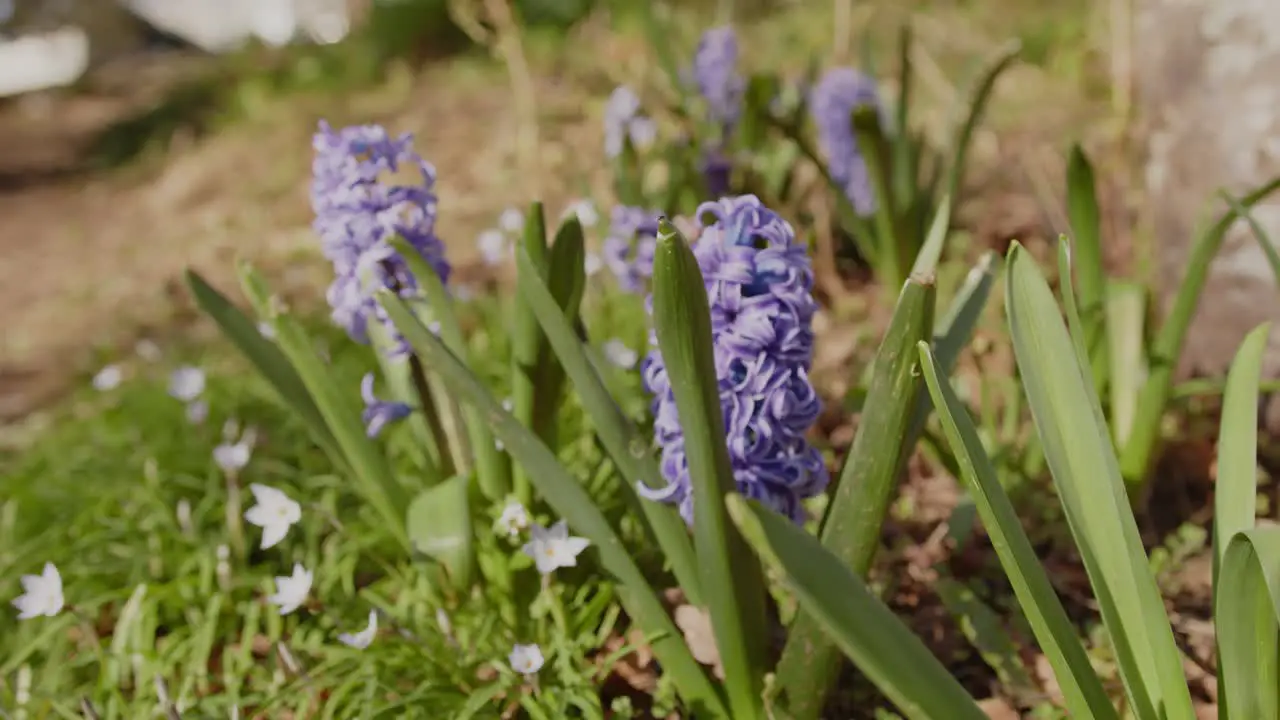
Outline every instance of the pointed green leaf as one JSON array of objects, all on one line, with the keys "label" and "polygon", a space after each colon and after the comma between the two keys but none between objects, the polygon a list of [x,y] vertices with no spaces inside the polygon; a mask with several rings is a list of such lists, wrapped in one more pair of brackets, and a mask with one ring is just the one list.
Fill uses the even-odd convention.
[{"label": "pointed green leaf", "polygon": [[[1142,389],[1130,439],[1122,451],[1121,466],[1124,477],[1131,483],[1140,484],[1145,480],[1160,440],[1161,425],[1173,385],[1173,376],[1212,264],[1229,229],[1239,217],[1235,209],[1228,209],[1214,224],[1203,230],[1195,241],[1185,264],[1186,273],[1178,287],[1173,306],[1155,338],[1150,351],[1150,373]],[[1280,188],[1280,176],[1241,197],[1236,205],[1247,210]]]},{"label": "pointed green leaf", "polygon": [[1107,340],[1105,346],[1109,355],[1109,390],[1106,394],[1110,401],[1112,429],[1116,446],[1122,448],[1128,440],[1136,413],[1138,397],[1147,372],[1145,352],[1147,290],[1142,284],[1125,281],[1110,281],[1106,288],[1105,325]]},{"label": "pointed green leaf", "polygon": [[543,500],[577,533],[591,542],[604,569],[617,578],[621,603],[637,624],[648,636],[655,655],[689,706],[716,719],[729,717],[720,694],[691,654],[681,634],[625,546],[578,479],[572,476],[541,441],[502,407],[484,385],[444,344],[422,325],[402,299],[380,290],[378,299],[396,326],[414,349],[446,382],[458,400],[480,411],[512,457],[524,467]]},{"label": "pointed green leaf", "polygon": [[[519,287],[520,297],[529,304],[595,427],[598,435],[626,482],[628,491],[636,496],[638,503],[689,602],[701,606],[703,598],[695,555],[687,527],[674,506],[645,499],[636,493],[636,487],[642,484],[652,489],[661,489],[666,485],[650,447],[651,439],[642,434],[625,415],[609,392],[574,330],[549,289],[542,282],[531,280]],[[532,277],[532,260],[524,250],[517,253],[518,271]]]},{"label": "pointed green leaf", "polygon": [[465,590],[470,587],[474,564],[473,531],[471,521],[471,510],[468,499],[468,477],[455,476],[420,493],[408,506],[406,522],[408,533],[415,549],[435,559],[443,565],[455,587]]},{"label": "pointed green leaf", "polygon": [[1271,239],[1269,234],[1249,209],[1233,196],[1225,191],[1220,191],[1220,195],[1237,217],[1244,219],[1249,226],[1251,231],[1263,252],[1271,269],[1278,286],[1280,286],[1280,254]]},{"label": "pointed green leaf", "polygon": [[281,399],[304,422],[314,439],[336,464],[345,465],[346,460],[300,377],[276,344],[264,337],[256,324],[194,270],[188,269],[185,274],[187,284],[198,306],[216,322],[224,334],[264,377]]},{"label": "pointed green leaf", "polygon": [[1077,144],[1072,147],[1067,170],[1067,206],[1068,218],[1073,235],[1075,283],[1078,288],[1081,318],[1085,332],[1084,343],[1090,355],[1095,384],[1104,395],[1107,381],[1108,339],[1105,309],[1107,287],[1103,258],[1100,217],[1093,169],[1082,148]]},{"label": "pointed green leaf", "polygon": [[960,202],[960,193],[969,146],[974,132],[984,113],[998,77],[1017,59],[1022,46],[1018,40],[1012,40],[999,47],[988,62],[984,71],[980,74],[971,94],[965,119],[957,129],[950,146],[951,155],[945,195],[951,198],[953,202]]},{"label": "pointed green leaf", "polygon": [[825,637],[830,639],[909,720],[986,720],[986,716],[948,671],[855,573],[813,537],[783,517],[753,501],[732,493],[725,499],[730,516],[764,563],[784,578],[786,585],[796,596],[806,616],[814,617]]},{"label": "pointed green leaf", "polygon": [[1263,324],[1249,333],[1239,348],[1229,373],[1224,394],[1218,445],[1217,478],[1215,489],[1214,535],[1215,569],[1221,562],[1229,541],[1236,533],[1255,527],[1257,512],[1257,492],[1258,407],[1260,378],[1271,325]]},{"label": "pointed green leaf", "polygon": [[404,523],[403,513],[408,501],[407,492],[395,476],[388,460],[381,448],[366,435],[354,388],[348,388],[337,382],[331,370],[317,354],[313,340],[297,320],[280,310],[264,281],[248,263],[242,263],[239,269],[243,288],[259,315],[265,317],[275,331],[278,345],[287,357],[316,403],[318,409],[349,463],[361,494],[380,515],[391,535],[407,549],[410,545]]},{"label": "pointed green leaf", "polygon": [[1025,251],[1015,243],[1007,259],[1006,306],[1017,363],[1037,431],[1073,536],[1079,550],[1113,644],[1128,696],[1137,720],[1194,716],[1178,653],[1155,580],[1151,574],[1120,475],[1119,469],[1087,367],[1080,360],[1084,350],[1070,336],[1048,285]]},{"label": "pointed green leaf", "polygon": [[1215,621],[1218,633],[1220,689],[1223,705],[1229,709],[1231,718],[1238,720],[1277,720],[1280,716],[1280,527],[1273,526],[1238,532],[1231,538],[1224,553],[1215,602]]},{"label": "pointed green leaf", "polygon": [[[932,277],[912,278],[906,282],[883,342],[875,358],[872,379],[856,437],[845,462],[822,525],[821,544],[862,578],[867,576],[879,545],[882,526],[900,475],[912,448],[906,444],[909,425],[915,413],[922,385],[915,345],[931,336],[935,292]],[[798,720],[818,717],[838,667],[839,658],[835,647],[814,617],[802,612],[793,623],[777,671],[782,698],[789,712]]]},{"label": "pointed green leaf", "polygon": [[966,408],[955,395],[949,382],[940,372],[927,345],[921,343],[917,349],[922,361],[923,375],[947,438],[959,466],[959,475],[980,516],[1025,616],[1054,672],[1068,712],[1072,717],[1086,717],[1101,720],[1117,716],[1061,603],[985,451]]},{"label": "pointed green leaf", "polygon": [[701,271],[688,242],[664,217],[660,222],[653,266],[653,326],[684,433],[684,448],[692,484],[695,546],[701,566],[702,585],[725,675],[730,707],[735,719],[749,720],[762,718],[764,643],[764,585],[761,570],[738,532],[729,521],[720,498],[736,489],[727,444],[714,357],[709,304]]},{"label": "pointed green leaf", "polygon": [[952,208],[950,198],[944,196],[937,207],[924,242],[915,258],[911,271],[912,275],[927,275],[935,273],[950,229],[951,213]]}]

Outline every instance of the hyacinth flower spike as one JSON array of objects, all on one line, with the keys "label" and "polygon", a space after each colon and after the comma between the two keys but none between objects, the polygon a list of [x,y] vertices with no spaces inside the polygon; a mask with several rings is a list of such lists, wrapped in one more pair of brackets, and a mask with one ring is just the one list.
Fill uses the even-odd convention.
[{"label": "hyacinth flower spike", "polygon": [[[710,308],[716,372],[730,458],[738,491],[801,523],[804,518],[802,501],[823,492],[829,475],[820,454],[804,437],[821,411],[821,403],[808,377],[813,347],[812,318],[818,306],[812,295],[813,275],[805,247],[797,242],[792,226],[750,194],[701,205],[697,217],[713,219],[704,225],[693,249],[704,278]],[[660,490],[639,489],[653,500],[676,503],[687,522],[692,522],[694,501],[685,453],[683,432],[656,335],[651,334],[651,351],[641,367],[646,387],[653,396],[655,440],[661,451],[661,470],[669,486]]]}]

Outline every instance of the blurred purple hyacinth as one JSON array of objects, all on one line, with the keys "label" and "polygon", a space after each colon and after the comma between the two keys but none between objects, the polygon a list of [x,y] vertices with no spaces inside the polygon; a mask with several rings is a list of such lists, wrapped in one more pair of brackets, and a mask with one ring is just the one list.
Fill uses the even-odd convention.
[{"label": "blurred purple hyacinth", "polygon": [[[693,250],[703,274],[710,304],[716,367],[728,446],[738,490],[799,522],[803,520],[802,500],[824,491],[829,475],[821,455],[804,437],[821,410],[821,403],[808,377],[814,337],[811,324],[817,306],[812,294],[813,274],[806,248],[796,241],[792,226],[750,194],[702,204],[697,211],[698,218],[713,217],[711,225],[704,224]],[[646,389],[654,395],[655,438],[661,449],[661,470],[669,485],[660,491],[639,488],[651,498],[678,504],[685,521],[692,522],[692,491],[683,445],[683,433],[654,332],[650,333],[651,350],[641,366]]]},{"label": "blurred purple hyacinth", "polygon": [[362,378],[361,387],[361,396],[365,406],[361,416],[369,437],[376,437],[385,426],[407,417],[411,412],[411,407],[405,403],[393,401],[385,401],[378,399],[374,393],[374,384],[375,378],[373,373],[368,373]]},{"label": "blurred purple hyacinth", "polygon": [[[379,288],[398,288],[402,296],[412,296],[418,285],[403,261],[386,241],[399,235],[415,248],[447,283],[450,270],[441,241],[435,234],[436,204],[434,167],[413,151],[410,133],[393,139],[385,129],[376,125],[352,126],[336,130],[322,120],[312,142],[314,150],[311,202],[315,215],[312,227],[320,238],[323,253],[333,264],[335,277],[326,294],[334,319],[356,342],[369,343],[368,324],[371,318],[385,324],[394,339],[399,337],[373,296]],[[422,178],[419,184],[401,185],[380,182],[381,174],[397,171],[406,166],[416,169]],[[408,350],[401,339],[396,350]]]},{"label": "blurred purple hyacinth", "polygon": [[647,279],[651,277],[655,250],[659,213],[641,208],[618,205],[612,209],[609,231],[602,248],[602,255],[605,264],[615,276],[621,290],[634,293],[643,290]]},{"label": "blurred purple hyacinth", "polygon": [[633,147],[639,148],[648,147],[656,138],[656,126],[651,118],[643,115],[639,97],[628,86],[619,86],[612,92],[605,108],[604,124],[606,156],[611,159],[620,156],[629,138]]},{"label": "blurred purple hyacinth", "polygon": [[732,26],[722,26],[706,30],[701,37],[695,53],[691,75],[699,93],[706,101],[710,118],[724,129],[727,134],[740,118],[745,88],[745,81],[737,69],[738,57],[738,42]]},{"label": "blurred purple hyacinth", "polygon": [[858,145],[852,125],[852,113],[858,107],[868,105],[881,109],[875,79],[852,68],[843,67],[829,70],[811,90],[810,107],[832,178],[840,185],[857,213],[865,216],[875,212],[876,202],[865,159]]}]

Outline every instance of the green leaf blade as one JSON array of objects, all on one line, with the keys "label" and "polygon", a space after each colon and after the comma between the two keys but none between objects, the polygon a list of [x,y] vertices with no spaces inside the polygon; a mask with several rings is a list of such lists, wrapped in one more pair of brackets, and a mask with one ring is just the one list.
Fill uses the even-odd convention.
[{"label": "green leaf blade", "polygon": [[1073,717],[1087,717],[1102,720],[1118,717],[1041,563],[1023,529],[1015,509],[999,480],[966,409],[940,371],[927,344],[918,345],[925,381],[949,443],[960,465],[961,479],[969,495],[973,500],[1020,605],[1057,679],[1068,713]]},{"label": "green leaf blade", "polygon": [[1275,720],[1280,717],[1280,527],[1271,526],[1238,532],[1230,540],[1224,553],[1215,604],[1219,649],[1219,671],[1223,704],[1229,709],[1231,718],[1242,720]]},{"label": "green leaf blade", "polygon": [[729,457],[715,365],[709,304],[701,270],[686,239],[664,218],[660,222],[653,269],[653,325],[684,434],[684,446],[692,485],[695,549],[700,561],[702,585],[723,667],[732,715],[743,720],[762,719],[764,644],[764,586],[762,572],[744,541],[729,520],[721,498],[737,489]]},{"label": "green leaf blade", "polygon": [[1135,715],[1140,719],[1194,715],[1180,659],[1165,613],[1164,606],[1144,552],[1092,382],[1049,286],[1025,250],[1015,243],[1006,262],[1006,307],[1017,363],[1041,443],[1072,533],[1098,600],[1103,620],[1112,637],[1121,673]]},{"label": "green leaf blade", "polygon": [[902,623],[843,562],[802,529],[776,513],[736,494],[725,498],[730,516],[764,563],[783,576],[807,615],[815,618],[825,634],[910,720],[985,720],[986,716],[950,673]]},{"label": "green leaf blade", "polygon": [[[822,545],[862,577],[866,578],[878,549],[881,530],[896,484],[910,452],[908,429],[913,419],[922,388],[915,345],[931,337],[935,290],[932,278],[910,278],[904,286],[888,330],[874,362],[872,380],[857,433],[829,505],[821,532]],[[799,720],[818,718],[839,664],[838,652],[814,618],[802,613],[793,624],[776,673],[788,711]]]}]

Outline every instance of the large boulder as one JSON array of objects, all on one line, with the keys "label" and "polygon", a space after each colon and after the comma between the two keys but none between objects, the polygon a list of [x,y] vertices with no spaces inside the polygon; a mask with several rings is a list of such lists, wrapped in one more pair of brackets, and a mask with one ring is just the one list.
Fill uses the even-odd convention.
[{"label": "large boulder", "polygon": [[[1161,296],[1166,313],[1187,267],[1194,234],[1210,211],[1215,215],[1226,208],[1220,200],[1208,204],[1220,187],[1237,195],[1280,174],[1280,3],[1276,0],[1143,0],[1139,5],[1135,64],[1139,86],[1139,102],[1149,135],[1146,175],[1154,216]],[[1263,321],[1280,319],[1280,294],[1266,258],[1244,223],[1234,225],[1215,262],[1180,364],[1182,373],[1221,373],[1226,369],[1245,334]],[[1253,214],[1274,239],[1280,240],[1280,195],[1257,206]],[[1272,333],[1265,370],[1270,377],[1280,375],[1280,333]]]}]

